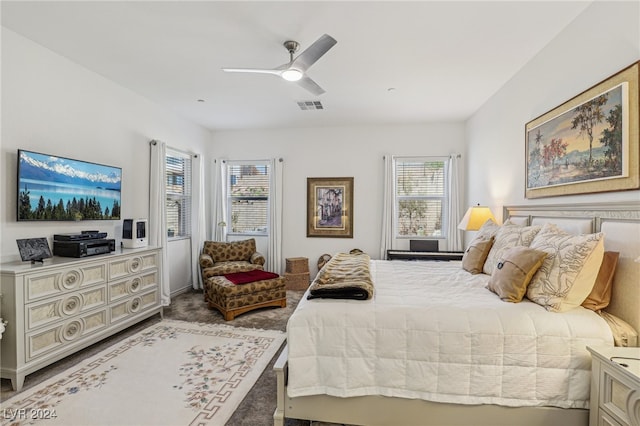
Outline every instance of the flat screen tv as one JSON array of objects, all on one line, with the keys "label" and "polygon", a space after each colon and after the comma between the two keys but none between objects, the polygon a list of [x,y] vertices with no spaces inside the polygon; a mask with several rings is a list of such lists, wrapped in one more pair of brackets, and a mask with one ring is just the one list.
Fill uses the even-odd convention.
[{"label": "flat screen tv", "polygon": [[121,213],[121,184],[122,172],[121,168],[24,150],[18,150],[17,205],[17,221],[67,221],[90,220],[119,220]]}]

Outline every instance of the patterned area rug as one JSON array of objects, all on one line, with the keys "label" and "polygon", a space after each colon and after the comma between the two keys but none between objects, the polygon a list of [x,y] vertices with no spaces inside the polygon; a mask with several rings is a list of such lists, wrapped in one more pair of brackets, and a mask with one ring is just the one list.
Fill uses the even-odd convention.
[{"label": "patterned area rug", "polygon": [[224,425],[252,387],[284,341],[285,335],[282,331],[240,328],[217,324],[190,323],[181,321],[163,320],[46,381],[2,403],[2,425],[19,425],[36,424],[77,426],[117,425]]}]

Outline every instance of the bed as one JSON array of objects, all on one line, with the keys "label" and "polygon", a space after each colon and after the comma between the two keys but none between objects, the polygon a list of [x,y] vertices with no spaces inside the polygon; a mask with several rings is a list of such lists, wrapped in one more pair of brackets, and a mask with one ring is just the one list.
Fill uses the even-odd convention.
[{"label": "bed", "polygon": [[[283,425],[285,417],[361,425],[525,425],[544,424],[587,425],[589,412],[590,358],[586,346],[614,345],[614,338],[609,324],[593,311],[580,307],[562,312],[552,312],[525,298],[519,303],[507,303],[485,288],[491,276],[485,273],[471,274],[461,268],[460,262],[374,261],[370,265],[375,294],[370,300],[303,299],[288,323],[288,345],[275,364],[278,384],[277,406],[273,423]],[[640,203],[612,203],[605,205],[505,206],[503,217],[516,226],[546,228],[556,226],[570,234],[603,233],[604,250],[620,252],[613,285],[612,299],[607,311],[639,330],[640,324],[639,264],[634,261],[640,256]]]}]

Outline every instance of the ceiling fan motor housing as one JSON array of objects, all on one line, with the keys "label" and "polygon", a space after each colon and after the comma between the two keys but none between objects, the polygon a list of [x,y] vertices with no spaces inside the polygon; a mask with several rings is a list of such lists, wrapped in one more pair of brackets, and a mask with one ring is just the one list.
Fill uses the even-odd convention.
[{"label": "ceiling fan motor housing", "polygon": [[298,42],[289,40],[290,41],[286,41],[283,43],[285,48],[287,49],[291,56],[292,55],[299,49],[299,44]]}]

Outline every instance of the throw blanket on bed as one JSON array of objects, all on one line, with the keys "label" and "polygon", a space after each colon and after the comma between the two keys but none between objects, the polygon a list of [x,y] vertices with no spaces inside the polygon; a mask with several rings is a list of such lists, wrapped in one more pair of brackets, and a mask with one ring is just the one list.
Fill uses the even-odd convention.
[{"label": "throw blanket on bed", "polygon": [[328,261],[325,265],[319,272],[309,289],[308,299],[321,298],[343,299],[366,300],[370,299],[373,295],[374,289],[370,271],[370,258],[367,254],[361,253],[352,254],[338,253]]}]

